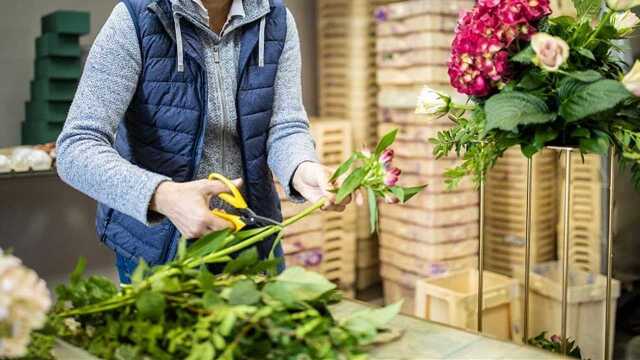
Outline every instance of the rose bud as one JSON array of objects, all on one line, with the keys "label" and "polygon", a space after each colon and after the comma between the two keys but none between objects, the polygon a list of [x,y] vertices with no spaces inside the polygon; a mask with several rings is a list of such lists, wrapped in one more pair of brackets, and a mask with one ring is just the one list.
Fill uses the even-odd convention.
[{"label": "rose bud", "polygon": [[566,62],[570,54],[570,49],[567,43],[561,38],[552,36],[546,33],[538,33],[533,35],[531,43],[532,47],[536,54],[534,61],[537,65],[546,70],[552,72],[559,70],[562,65]]},{"label": "rose bud", "polygon": [[399,176],[401,175],[401,170],[397,168],[388,169],[385,175],[384,184],[387,186],[391,187],[396,185],[399,180]]},{"label": "rose bud", "polygon": [[623,78],[622,82],[625,87],[632,93],[637,97],[640,97],[640,60],[636,60],[635,64],[628,74]]},{"label": "rose bud", "polygon": [[381,163],[386,170],[390,167],[394,157],[394,150],[392,149],[386,149],[381,155],[379,159],[380,165]]},{"label": "rose bud", "polygon": [[423,115],[430,115],[436,117],[441,117],[445,115],[449,112],[450,108],[451,99],[448,95],[425,86],[418,97],[418,101],[415,113]]},{"label": "rose bud", "polygon": [[550,337],[550,340],[555,343],[561,343],[561,339],[559,335],[554,335]]}]

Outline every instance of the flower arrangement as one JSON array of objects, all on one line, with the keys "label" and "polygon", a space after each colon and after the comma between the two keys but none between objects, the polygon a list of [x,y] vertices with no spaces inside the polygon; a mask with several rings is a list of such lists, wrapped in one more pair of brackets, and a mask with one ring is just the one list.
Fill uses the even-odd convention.
[{"label": "flower arrangement", "polygon": [[42,327],[45,322],[47,313],[51,305],[50,295],[44,282],[39,278],[35,272],[25,267],[17,257],[5,254],[0,249],[0,358],[13,358],[27,355],[27,347],[31,340],[31,332]]},{"label": "flower arrangement", "polygon": [[[323,199],[280,224],[236,232],[226,230],[213,233],[198,240],[188,247],[185,238],[180,243],[176,259],[169,263],[151,268],[142,261],[132,276],[132,284],[119,289],[107,279],[100,277],[82,277],[85,265],[82,260],[71,276],[69,284],[56,288],[58,300],[48,318],[45,328],[33,334],[41,341],[31,343],[29,358],[52,359],[50,352],[55,339],[62,339],[103,359],[243,359],[250,358],[273,359],[366,359],[365,346],[378,341],[378,334],[385,331],[386,325],[400,310],[400,303],[380,309],[369,309],[354,313],[343,319],[334,319],[327,307],[340,301],[341,295],[334,285],[319,274],[294,267],[277,274],[278,265],[282,260],[274,256],[274,250],[285,228],[302,220],[322,208],[327,202]],[[383,137],[374,152],[358,152],[338,168],[332,179],[346,178],[335,194],[339,203],[358,190],[370,193],[369,204],[376,204],[378,199],[392,196],[398,201],[407,201],[425,187],[405,188],[397,186],[401,170],[393,166],[393,150],[389,148],[395,140],[396,130]],[[260,260],[254,245],[276,234],[277,239],[267,260]],[[207,265],[225,265],[222,274],[211,274]],[[377,210],[372,216],[372,223],[377,224]],[[0,281],[4,272],[0,260]],[[37,324],[42,324],[45,309]],[[3,298],[0,292],[0,311]],[[22,293],[9,294],[14,297]]]},{"label": "flower arrangement", "polygon": [[640,20],[629,8],[640,5],[639,0],[607,0],[607,10],[601,11],[601,0],[574,0],[578,17],[552,17],[549,0],[479,0],[474,8],[461,16],[453,44],[449,67],[451,86],[470,97],[466,104],[458,104],[447,95],[425,87],[418,101],[417,113],[443,116],[448,115],[454,123],[454,128],[439,133],[431,142],[435,144],[435,156],[442,157],[453,151],[464,159],[461,165],[446,172],[450,187],[456,186],[462,177],[471,175],[477,184],[508,148],[519,145],[524,155],[530,157],[549,145],[578,147],[583,154],[606,154],[612,146],[622,164],[630,167],[636,184],[640,188],[640,60],[629,70],[616,53],[620,49],[619,40],[627,39],[637,27]]}]

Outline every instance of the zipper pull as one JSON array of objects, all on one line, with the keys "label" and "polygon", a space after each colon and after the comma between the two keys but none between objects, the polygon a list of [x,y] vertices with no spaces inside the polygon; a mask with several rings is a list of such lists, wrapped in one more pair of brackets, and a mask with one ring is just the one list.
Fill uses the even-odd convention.
[{"label": "zipper pull", "polygon": [[220,51],[219,46],[215,46],[213,50],[214,62],[216,63],[220,63]]}]

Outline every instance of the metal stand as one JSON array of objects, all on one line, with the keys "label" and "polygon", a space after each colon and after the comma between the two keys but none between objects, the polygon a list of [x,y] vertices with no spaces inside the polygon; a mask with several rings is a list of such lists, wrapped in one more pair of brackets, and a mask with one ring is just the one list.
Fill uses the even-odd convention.
[{"label": "metal stand", "polygon": [[522,340],[523,344],[528,344],[529,334],[529,325],[528,320],[530,303],[529,303],[530,273],[531,245],[532,207],[532,194],[533,190],[532,186],[533,168],[533,159],[528,157],[527,164],[526,204],[525,225],[525,258],[524,289],[524,293],[523,295],[524,299],[523,334],[523,338]]},{"label": "metal stand", "polygon": [[[564,225],[563,242],[562,273],[562,299],[561,322],[562,353],[566,355],[568,351],[567,346],[567,320],[569,276],[570,204],[571,198],[572,162],[572,153],[579,150],[569,147],[548,147],[564,154],[565,158],[564,209],[562,219]],[[606,297],[604,346],[605,350],[604,359],[610,360],[612,286],[613,264],[613,223],[615,176],[615,151],[611,149],[609,159],[609,187],[608,206],[609,212],[608,221]],[[525,252],[523,338],[523,343],[528,343],[529,311],[530,261],[531,252],[532,192],[532,172],[533,164],[531,159],[528,159],[526,197]],[[480,248],[478,309],[482,308],[482,279],[484,243],[484,183],[481,188],[480,231]],[[478,315],[478,330],[482,330],[482,317],[480,309]]]},{"label": "metal stand", "polygon": [[483,306],[483,282],[484,260],[484,244],[485,222],[485,179],[483,179],[480,185],[480,199],[479,240],[479,248],[478,271],[478,281],[477,304],[477,330],[480,334],[483,330],[483,316],[482,312]]}]

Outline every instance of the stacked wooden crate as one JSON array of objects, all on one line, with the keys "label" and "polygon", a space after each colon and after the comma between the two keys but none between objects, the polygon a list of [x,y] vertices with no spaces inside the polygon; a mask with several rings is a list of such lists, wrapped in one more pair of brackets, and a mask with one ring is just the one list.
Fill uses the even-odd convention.
[{"label": "stacked wooden crate", "polygon": [[381,272],[386,302],[394,302],[404,297],[403,312],[412,313],[416,280],[453,271],[474,268],[477,264],[478,238],[478,194],[467,180],[453,192],[448,192],[442,177],[445,170],[459,163],[455,158],[436,160],[433,156],[433,147],[427,140],[451,125],[448,119],[435,119],[414,115],[418,91],[425,85],[454,94],[448,84],[446,64],[459,10],[472,7],[473,1],[450,1],[422,0],[402,2],[381,7],[376,10],[377,28],[377,71],[379,118],[378,132],[383,134],[394,128],[400,129],[395,147],[396,155],[395,164],[404,171],[400,182],[407,185],[430,184],[427,190],[410,201],[409,205],[391,206],[380,204],[380,243]]},{"label": "stacked wooden crate", "polygon": [[[485,255],[487,269],[509,275],[512,274],[514,266],[524,266],[526,205],[526,178],[528,161],[521,153],[518,146],[508,150],[489,173],[487,179],[485,208],[486,212]],[[557,208],[557,183],[556,154],[550,150],[545,150],[535,156],[533,162],[532,197],[531,260],[533,264],[554,259],[555,251]]]},{"label": "stacked wooden crate", "polygon": [[[572,156],[571,194],[570,207],[570,240],[569,261],[572,268],[577,270],[600,273],[602,262],[603,214],[602,209],[603,203],[602,158],[597,155],[588,155],[584,156],[575,152]],[[557,238],[558,258],[562,259],[564,227],[562,216],[558,216],[558,234]],[[564,154],[560,161],[559,190],[564,192]],[[560,196],[559,203],[559,209],[564,210],[564,196]]]},{"label": "stacked wooden crate", "polygon": [[[356,148],[373,146],[377,140],[376,123],[376,98],[377,88],[375,84],[375,23],[372,15],[375,8],[380,5],[396,2],[398,0],[317,0],[319,72],[319,109],[321,117],[330,117],[350,120],[353,130],[353,143]],[[377,249],[377,241],[370,231],[367,207],[357,209],[357,221],[356,225],[357,247],[358,288],[362,290],[380,282]]]},{"label": "stacked wooden crate", "polygon": [[[323,274],[330,280],[335,282],[349,295],[353,295],[355,283],[355,270],[356,238],[354,229],[355,221],[355,210],[352,206],[343,213],[317,213],[287,228],[284,233],[283,245],[287,266],[302,266]],[[325,119],[311,119],[311,128],[316,144],[317,152],[323,164],[329,167],[336,167],[348,159],[352,152],[351,127],[349,121]],[[288,200],[280,190],[283,214],[285,218],[296,215],[310,205],[306,204],[297,204]]]}]

